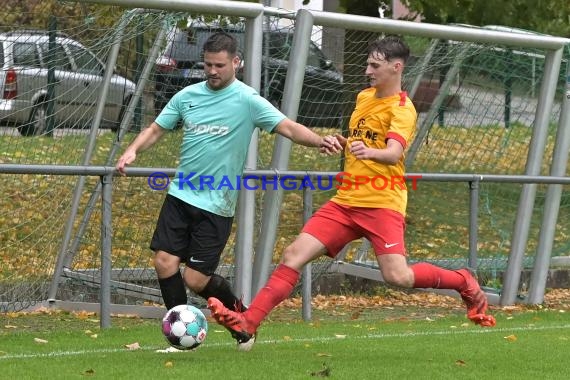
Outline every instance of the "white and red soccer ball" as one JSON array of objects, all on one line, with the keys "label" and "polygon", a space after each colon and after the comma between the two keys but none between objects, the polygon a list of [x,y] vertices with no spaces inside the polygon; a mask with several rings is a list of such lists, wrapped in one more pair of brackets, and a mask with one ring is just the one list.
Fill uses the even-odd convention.
[{"label": "white and red soccer ball", "polygon": [[198,347],[205,339],[207,335],[208,325],[207,321],[201,310],[191,305],[178,305],[167,311],[162,321],[162,330],[165,337],[171,346],[183,350],[189,350]]}]

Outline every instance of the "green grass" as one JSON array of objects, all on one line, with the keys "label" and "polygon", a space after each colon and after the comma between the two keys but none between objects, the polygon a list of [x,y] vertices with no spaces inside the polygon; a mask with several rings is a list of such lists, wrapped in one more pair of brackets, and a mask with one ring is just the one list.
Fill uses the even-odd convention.
[{"label": "green grass", "polygon": [[[0,366],[3,378],[34,379],[80,379],[84,378],[119,379],[199,378],[250,379],[302,379],[325,377],[336,379],[505,379],[567,379],[567,354],[570,349],[570,323],[566,314],[556,310],[541,310],[518,312],[496,311],[497,328],[485,329],[469,324],[461,311],[442,313],[436,309],[381,308],[354,316],[316,310],[312,323],[302,322],[299,312],[293,319],[291,310],[276,309],[275,318],[261,326],[259,340],[250,353],[237,352],[228,333],[211,321],[207,340],[197,351],[165,354],[154,350],[166,347],[156,320],[113,318],[113,327],[101,330],[96,317],[63,313],[47,314],[0,316]],[[125,345],[139,342],[140,350],[128,350]],[[48,343],[35,343],[34,338],[44,339]]]}]

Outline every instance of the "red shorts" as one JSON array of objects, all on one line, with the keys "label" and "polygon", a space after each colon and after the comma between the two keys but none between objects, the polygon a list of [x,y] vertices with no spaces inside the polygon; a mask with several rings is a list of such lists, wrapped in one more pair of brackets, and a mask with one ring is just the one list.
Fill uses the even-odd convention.
[{"label": "red shorts", "polygon": [[328,256],[334,257],[351,241],[364,237],[370,241],[376,255],[389,254],[399,254],[406,255],[404,238],[405,226],[405,219],[403,215],[396,211],[384,208],[368,208],[347,206],[328,201],[309,220],[301,231],[316,237],[326,247]]}]

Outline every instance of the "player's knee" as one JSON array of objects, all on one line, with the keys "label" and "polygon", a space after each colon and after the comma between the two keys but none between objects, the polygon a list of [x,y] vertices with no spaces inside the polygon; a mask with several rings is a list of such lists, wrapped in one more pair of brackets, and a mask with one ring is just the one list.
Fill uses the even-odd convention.
[{"label": "player's knee", "polygon": [[382,273],[385,282],[391,285],[408,288],[412,287],[413,283],[413,279],[408,271],[398,270],[383,270]]},{"label": "player's knee", "polygon": [[174,274],[175,272],[179,270],[180,260],[176,256],[170,255],[164,252],[160,252],[155,253],[154,262],[155,269],[159,277],[163,278],[170,275]]},{"label": "player's knee", "polygon": [[305,261],[300,255],[300,251],[296,248],[295,244],[291,244],[285,248],[282,254],[282,263],[287,266],[296,270],[301,270],[305,263]]},{"label": "player's knee", "polygon": [[286,265],[290,262],[295,258],[295,254],[296,250],[295,249],[292,245],[288,245],[283,251],[282,256],[282,262]]}]

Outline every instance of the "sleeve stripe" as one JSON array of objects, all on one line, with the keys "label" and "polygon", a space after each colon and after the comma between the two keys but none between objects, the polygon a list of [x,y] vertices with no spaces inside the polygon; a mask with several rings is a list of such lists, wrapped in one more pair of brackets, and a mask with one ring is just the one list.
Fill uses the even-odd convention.
[{"label": "sleeve stripe", "polygon": [[405,91],[401,91],[399,95],[400,95],[400,99],[399,106],[405,106],[406,104],[407,92]]},{"label": "sleeve stripe", "polygon": [[406,140],[400,135],[394,132],[388,132],[387,136],[386,137],[386,141],[389,139],[393,139],[399,142],[403,147],[405,149],[407,146]]}]

